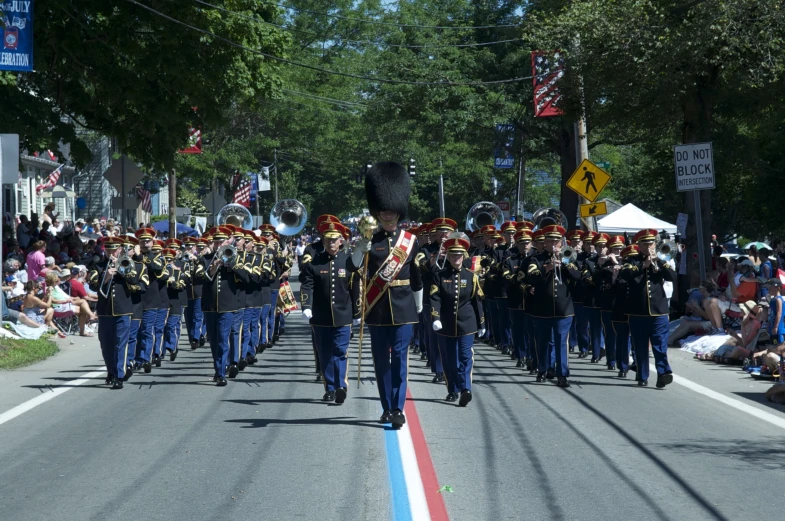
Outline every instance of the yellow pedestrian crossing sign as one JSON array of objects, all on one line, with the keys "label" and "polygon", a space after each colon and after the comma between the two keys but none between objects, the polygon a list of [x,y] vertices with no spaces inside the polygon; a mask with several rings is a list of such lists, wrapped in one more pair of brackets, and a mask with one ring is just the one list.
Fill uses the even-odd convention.
[{"label": "yellow pedestrian crossing sign", "polygon": [[585,218],[595,217],[607,214],[607,206],[606,202],[598,202],[594,203],[584,204],[580,205],[580,217]]},{"label": "yellow pedestrian crossing sign", "polygon": [[567,187],[591,202],[593,202],[597,199],[604,188],[611,179],[611,176],[605,171],[587,159],[584,159],[572,175],[567,182]]}]

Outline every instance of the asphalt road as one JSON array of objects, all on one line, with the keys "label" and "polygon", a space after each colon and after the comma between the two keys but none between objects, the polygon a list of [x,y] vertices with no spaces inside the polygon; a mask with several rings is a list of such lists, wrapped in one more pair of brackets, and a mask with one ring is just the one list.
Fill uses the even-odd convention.
[{"label": "asphalt road", "polygon": [[[122,391],[108,391],[101,375],[75,387],[72,380],[102,367],[95,338],[27,370],[0,374],[0,413],[39,395],[70,385],[74,388],[0,425],[0,520],[82,520],[263,519],[377,520],[403,519],[393,508],[396,487],[390,478],[387,430],[376,422],[380,411],[367,348],[361,390],[356,390],[356,339],[352,342],[350,396],[343,406],[322,404],[322,384],[315,383],[309,331],[300,313],[290,315],[283,340],[223,389],[207,381],[212,372],[208,347],[192,351],[186,347],[178,359],[147,375],[135,375]],[[434,383],[417,356],[410,359],[410,388],[440,486],[451,487],[441,494],[451,520],[545,519],[562,520],[627,520],[780,519],[782,515],[785,450],[784,429],[677,383],[664,390],[637,388],[632,380],[620,381],[602,366],[571,358],[573,386],[567,390],[535,382],[494,349],[479,344],[475,356],[475,399],[466,409],[444,402],[445,388]],[[736,370],[693,361],[685,353],[671,351],[675,373],[776,420],[785,420],[785,407],[767,405],[760,399],[767,385],[751,381]]]}]

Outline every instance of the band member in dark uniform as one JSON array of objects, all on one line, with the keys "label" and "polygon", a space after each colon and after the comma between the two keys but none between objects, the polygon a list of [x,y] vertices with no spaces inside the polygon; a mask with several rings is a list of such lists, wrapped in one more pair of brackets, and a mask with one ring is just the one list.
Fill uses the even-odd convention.
[{"label": "band member in dark uniform", "polygon": [[588,318],[589,324],[591,359],[590,363],[597,363],[604,355],[603,350],[605,341],[602,323],[601,306],[601,299],[602,283],[599,263],[601,259],[605,260],[607,250],[608,234],[602,233],[596,233],[593,238],[594,253],[585,260],[582,271],[584,276],[584,309]]},{"label": "band member in dark uniform", "polygon": [[551,225],[541,229],[545,239],[545,252],[534,257],[528,268],[528,281],[534,289],[534,296],[531,315],[537,319],[536,341],[538,364],[537,382],[543,382],[548,368],[548,344],[553,338],[555,350],[557,383],[561,387],[569,387],[569,372],[567,346],[570,328],[574,313],[573,305],[566,282],[569,278],[577,282],[582,276],[575,264],[562,264],[561,250],[565,229],[557,225]]},{"label": "band member in dark uniform", "polygon": [[104,246],[109,258],[98,263],[88,276],[90,288],[98,293],[97,312],[99,319],[99,340],[103,356],[107,369],[107,377],[113,389],[122,389],[126,370],[130,361],[128,349],[128,338],[131,316],[133,312],[132,293],[143,291],[134,262],[129,261],[124,265],[118,261],[123,243],[123,238],[110,238],[105,239]]},{"label": "band member in dark uniform", "polygon": [[188,265],[189,269],[185,293],[187,298],[187,306],[185,310],[186,328],[191,349],[195,349],[204,344],[203,325],[204,318],[201,307],[202,290],[203,278],[201,272],[203,265],[200,258],[200,253],[204,246],[198,238],[189,237],[185,241],[186,248],[183,255],[188,257],[189,261]]},{"label": "band member in dark uniform", "polygon": [[172,276],[172,268],[167,266],[163,257],[164,241],[160,240],[153,240],[152,251],[163,261],[163,268],[158,276],[151,280],[151,286],[158,289],[159,293],[160,306],[157,311],[155,324],[152,362],[156,367],[160,367],[162,363],[165,326],[169,315],[169,296],[168,291],[169,281]]},{"label": "band member in dark uniform", "polygon": [[391,422],[394,428],[400,428],[405,422],[404,407],[406,398],[408,371],[408,349],[413,327],[423,309],[421,272],[413,264],[418,252],[417,239],[408,232],[398,229],[398,223],[407,214],[410,192],[410,179],[406,168],[395,162],[383,162],[374,164],[365,177],[366,194],[371,215],[379,220],[380,228],[369,240],[364,238],[359,241],[351,259],[355,267],[362,267],[364,254],[368,254],[368,266],[365,303],[366,318],[371,338],[371,347],[377,384],[383,411],[380,421],[384,423]]},{"label": "band member in dark uniform", "polygon": [[483,295],[477,275],[464,266],[470,244],[468,240],[460,238],[450,238],[443,243],[449,265],[442,270],[434,272],[430,293],[432,328],[437,334],[440,352],[443,357],[448,390],[447,401],[454,402],[460,398],[459,405],[466,406],[472,399],[473,342],[475,333],[482,332],[485,326],[481,300]]},{"label": "band member in dark uniform", "polygon": [[604,334],[606,355],[606,367],[610,370],[616,370],[616,334],[613,322],[613,311],[617,295],[616,282],[622,266],[622,261],[621,253],[625,245],[623,236],[611,236],[608,241],[608,255],[599,258],[597,264],[599,271],[598,279],[600,287],[599,292],[599,303],[601,310],[602,325]]},{"label": "band member in dark uniform", "polygon": [[512,334],[513,356],[517,360],[516,367],[523,367],[528,357],[525,329],[526,325],[525,312],[525,296],[528,292],[525,279],[528,265],[528,250],[531,243],[531,230],[522,228],[513,235],[514,252],[507,257],[503,265],[502,273],[507,285],[507,304],[511,320]]},{"label": "band member in dark uniform", "polygon": [[[143,316],[143,304],[142,297],[148,286],[149,282],[145,265],[138,260],[134,260],[135,270],[139,275],[139,281],[140,291],[135,291],[131,293],[131,297],[133,306],[133,313],[131,317],[128,342],[128,364],[124,380],[126,381],[132,376],[136,366],[137,349],[139,346],[139,332]],[[140,250],[139,247],[139,241],[133,234],[122,235],[124,254],[134,259],[139,259]]]},{"label": "band member in dark uniform", "polygon": [[319,232],[323,245],[310,261],[304,264],[301,291],[301,299],[303,314],[310,322],[322,372],[325,392],[322,401],[342,404],[347,397],[348,381],[347,352],[349,344],[354,305],[351,298],[350,280],[352,272],[358,268],[349,261],[350,254],[341,247],[343,242],[345,227],[339,223],[323,221],[319,228]]},{"label": "band member in dark uniform", "polygon": [[166,241],[167,248],[163,252],[167,267],[171,275],[168,282],[169,311],[165,328],[163,356],[168,351],[170,355],[170,361],[175,361],[178,353],[178,347],[181,330],[181,321],[183,309],[187,306],[187,296],[185,291],[188,283],[190,267],[177,257],[182,242],[177,239],[170,239]]},{"label": "band member in dark uniform", "polygon": [[626,306],[629,318],[629,325],[636,362],[638,386],[648,386],[649,366],[649,341],[651,344],[657,370],[656,388],[662,388],[673,382],[672,371],[668,363],[667,352],[669,329],[669,306],[663,285],[663,281],[676,281],[676,273],[668,264],[657,258],[656,249],[657,230],[645,229],[635,234],[633,241],[637,243],[640,254],[626,259],[620,276],[627,284],[627,293]]},{"label": "band member in dark uniform", "polygon": [[153,353],[153,346],[155,342],[155,329],[161,302],[160,293],[156,280],[164,272],[164,262],[160,252],[156,252],[152,249],[156,234],[155,230],[148,228],[143,228],[136,231],[135,235],[139,242],[140,254],[134,260],[141,263],[145,266],[149,282],[146,290],[142,295],[143,314],[140,326],[136,354],[136,369],[143,368],[145,373],[150,373],[152,368],[151,362]]}]

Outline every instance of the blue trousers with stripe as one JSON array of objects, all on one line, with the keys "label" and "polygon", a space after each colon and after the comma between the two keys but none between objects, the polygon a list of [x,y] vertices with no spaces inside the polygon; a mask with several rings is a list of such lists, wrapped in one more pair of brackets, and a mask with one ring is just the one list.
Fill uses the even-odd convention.
[{"label": "blue trousers with stripe", "polygon": [[226,369],[228,364],[229,342],[231,331],[235,318],[234,313],[205,312],[204,314],[207,331],[210,341],[210,346],[214,364],[215,374],[220,377],[226,377]]},{"label": "blue trousers with stripe", "polygon": [[172,352],[176,352],[178,348],[178,345],[181,332],[181,315],[175,314],[170,314],[166,320],[164,337],[163,354],[167,351]]},{"label": "blue trousers with stripe", "polygon": [[568,354],[568,340],[571,324],[573,317],[567,317],[565,318],[536,318],[537,336],[536,340],[538,364],[538,372],[542,374],[547,373],[549,357],[548,353],[549,343],[553,340],[554,344],[556,376],[569,377]]},{"label": "blue trousers with stripe", "polygon": [[515,359],[524,359],[527,357],[526,340],[526,316],[522,310],[518,309],[509,309],[509,313],[511,318],[511,331],[513,352]]},{"label": "blue trousers with stripe", "polygon": [[160,356],[162,355],[165,328],[169,312],[169,308],[162,308],[157,310],[155,322],[155,336],[153,346],[153,354]]},{"label": "blue trousers with stripe", "polygon": [[243,345],[242,356],[244,358],[250,355],[255,357],[256,349],[259,343],[260,331],[260,319],[262,308],[247,308],[241,312],[243,313],[243,336],[242,341]]},{"label": "blue trousers with stripe", "polygon": [[107,370],[107,374],[111,377],[120,378],[124,377],[126,368],[129,360],[128,355],[128,338],[131,320],[129,315],[122,316],[99,316],[99,329],[98,333],[100,345]]},{"label": "blue trousers with stripe", "polygon": [[137,350],[140,345],[139,338],[139,334],[141,323],[141,319],[134,319],[132,318],[130,322],[128,341],[128,365],[131,365],[132,362],[137,359]]},{"label": "blue trousers with stripe", "polygon": [[444,359],[445,375],[448,392],[460,392],[466,390],[471,391],[472,387],[473,347],[474,335],[467,335],[456,337],[449,337],[437,334],[440,351]]},{"label": "blue trousers with stripe", "polygon": [[231,312],[232,318],[232,325],[230,330],[229,347],[230,345],[229,356],[229,363],[234,364],[238,363],[242,353],[243,327],[244,310],[238,310],[240,311]]},{"label": "blue trousers with stripe", "polygon": [[271,306],[272,305],[268,304],[263,306],[261,310],[260,321],[260,332],[261,340],[260,340],[262,344],[267,344],[271,342],[272,338],[269,333],[270,329],[269,330],[270,310]]},{"label": "blue trousers with stripe", "polygon": [[612,311],[602,310],[601,314],[602,320],[602,327],[604,335],[604,342],[606,353],[607,366],[615,365],[616,359],[616,334],[613,327],[612,317],[613,315]]},{"label": "blue trousers with stripe", "polygon": [[601,308],[591,307],[584,307],[584,311],[587,316],[589,324],[590,342],[590,347],[593,359],[599,359],[601,350],[604,346],[603,328],[601,312]]},{"label": "blue trousers with stripe", "polygon": [[384,410],[393,411],[398,410],[403,411],[406,398],[408,373],[408,347],[412,334],[412,324],[392,326],[368,326],[371,338],[371,349],[374,362],[374,369],[381,403]]},{"label": "blue trousers with stripe", "polygon": [[159,309],[149,309],[143,311],[143,317],[140,322],[139,337],[139,344],[136,351],[136,359],[139,363],[150,362],[153,351],[153,347],[155,340],[155,328]]},{"label": "blue trousers with stripe", "polygon": [[669,316],[629,316],[629,325],[637,368],[637,380],[647,380],[649,376],[649,342],[651,342],[653,355],[658,376],[672,372],[667,359],[667,344],[669,333]]},{"label": "blue trousers with stripe", "polygon": [[616,342],[615,347],[615,357],[618,369],[627,372],[629,369],[629,363],[631,344],[631,340],[629,332],[629,325],[627,321],[613,321],[612,324]]},{"label": "blue trousers with stripe", "polygon": [[204,315],[201,306],[201,298],[195,298],[197,299],[188,300],[188,307],[185,309],[186,325],[189,341],[199,341],[203,335],[204,323]]},{"label": "blue trousers with stripe", "polygon": [[347,325],[339,327],[319,326],[312,326],[314,336],[314,340],[318,353],[320,367],[323,378],[324,387],[326,391],[334,391],[340,388],[348,388],[348,369],[347,354],[351,331],[351,327]]}]

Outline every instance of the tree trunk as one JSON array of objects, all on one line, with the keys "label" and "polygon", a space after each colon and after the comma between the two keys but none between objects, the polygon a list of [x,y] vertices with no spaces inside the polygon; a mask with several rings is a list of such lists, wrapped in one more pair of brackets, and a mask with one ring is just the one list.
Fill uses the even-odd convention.
[{"label": "tree trunk", "polygon": [[578,210],[578,195],[572,190],[567,187],[567,181],[577,168],[576,158],[574,125],[566,121],[558,136],[559,141],[558,152],[560,157],[561,175],[560,209],[567,216],[568,224],[568,228],[574,228],[577,220]]},{"label": "tree trunk", "polygon": [[[683,131],[682,140],[684,144],[706,142],[711,141],[711,131],[713,112],[716,99],[716,85],[718,73],[717,69],[713,68],[704,76],[699,77],[685,95],[683,102]],[[698,258],[698,248],[703,248],[707,275],[711,270],[710,240],[712,225],[712,190],[701,190],[700,195],[702,222],[702,231],[704,242],[701,246],[697,242],[694,195],[691,191],[684,193],[684,209],[688,216],[687,235],[684,239],[687,246],[687,271],[690,287],[696,287],[701,283]]]}]

